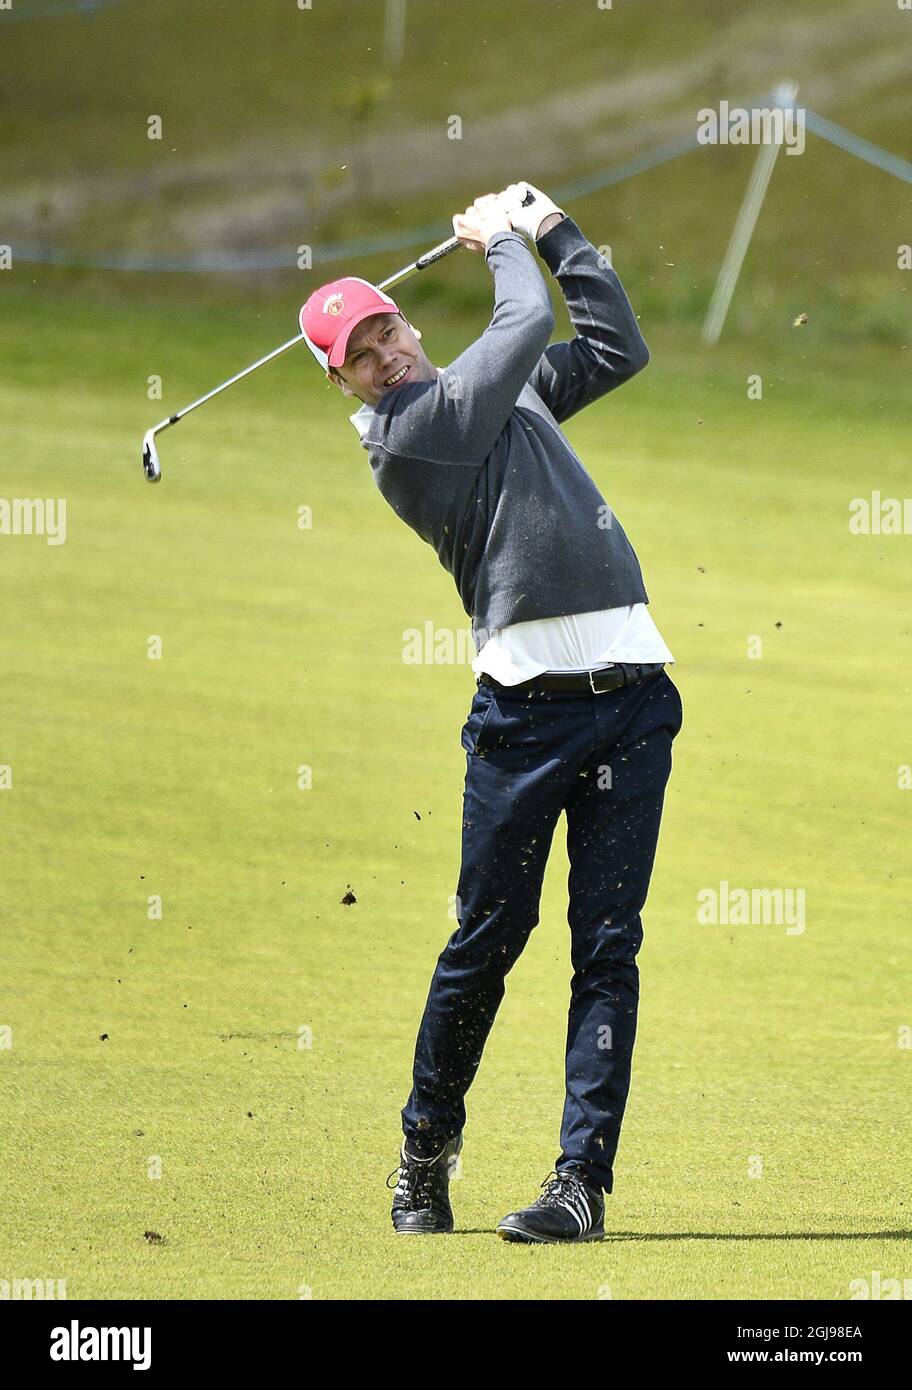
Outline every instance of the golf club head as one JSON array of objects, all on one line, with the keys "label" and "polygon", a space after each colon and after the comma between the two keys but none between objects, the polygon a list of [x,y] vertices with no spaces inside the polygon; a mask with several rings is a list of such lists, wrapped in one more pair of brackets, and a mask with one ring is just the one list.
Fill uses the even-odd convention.
[{"label": "golf club head", "polygon": [[150,430],[144,435],[142,453],[142,463],[146,479],[150,482],[158,482],[161,477],[161,468],[155,441],[155,430]]}]

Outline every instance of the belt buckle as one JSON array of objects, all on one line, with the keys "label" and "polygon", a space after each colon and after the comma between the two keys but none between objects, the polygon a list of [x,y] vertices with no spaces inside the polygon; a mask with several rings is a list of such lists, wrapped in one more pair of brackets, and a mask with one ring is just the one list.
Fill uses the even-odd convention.
[{"label": "belt buckle", "polygon": [[611,663],[606,667],[601,670],[594,672],[590,670],[587,673],[592,694],[609,693],[613,690],[618,688],[616,684],[597,688],[594,678],[595,677],[614,672],[617,668],[615,663]]}]

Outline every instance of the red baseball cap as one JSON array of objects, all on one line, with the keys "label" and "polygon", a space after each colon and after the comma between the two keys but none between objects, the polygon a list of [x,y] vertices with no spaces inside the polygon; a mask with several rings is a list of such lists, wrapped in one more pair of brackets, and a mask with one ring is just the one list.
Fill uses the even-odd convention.
[{"label": "red baseball cap", "polygon": [[400,313],[397,304],[386,294],[359,277],[346,277],[326,284],[313,292],[300,311],[300,326],[310,349],[325,371],[328,366],[339,367],[344,364],[348,340],[353,329],[366,318],[381,313]]}]

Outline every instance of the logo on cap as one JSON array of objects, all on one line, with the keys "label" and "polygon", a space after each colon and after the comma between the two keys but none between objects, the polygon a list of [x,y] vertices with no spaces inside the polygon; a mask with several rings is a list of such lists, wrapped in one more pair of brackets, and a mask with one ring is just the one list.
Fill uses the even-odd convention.
[{"label": "logo on cap", "polygon": [[335,293],[327,298],[323,306],[323,312],[333,315],[337,315],[343,312],[345,307],[344,296],[340,293]]}]

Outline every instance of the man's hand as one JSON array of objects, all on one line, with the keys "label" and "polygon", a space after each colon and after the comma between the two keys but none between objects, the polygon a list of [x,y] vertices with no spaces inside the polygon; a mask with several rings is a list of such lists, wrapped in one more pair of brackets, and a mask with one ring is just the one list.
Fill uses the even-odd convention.
[{"label": "man's hand", "polygon": [[[510,218],[514,229],[523,233],[533,242],[565,215],[548,196],[526,181],[521,181],[509,186],[498,195],[502,205]],[[523,201],[529,193],[533,197],[528,206],[523,206]],[[548,226],[544,228],[545,219],[550,219]]]},{"label": "man's hand", "polygon": [[483,253],[486,249],[489,239],[497,232],[514,230],[512,220],[506,211],[499,195],[490,194],[479,197],[462,213],[455,214],[452,219],[454,232],[462,245],[470,250]]}]

